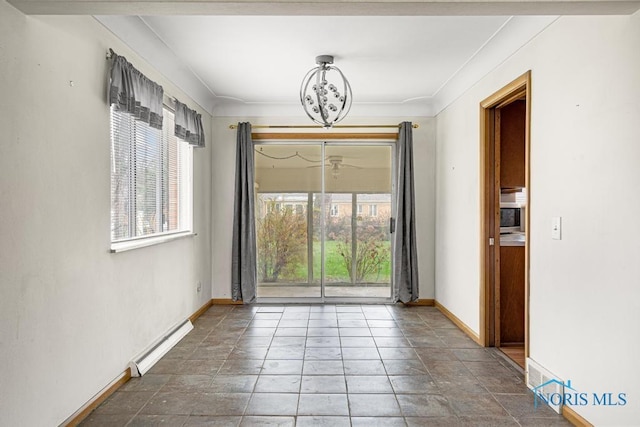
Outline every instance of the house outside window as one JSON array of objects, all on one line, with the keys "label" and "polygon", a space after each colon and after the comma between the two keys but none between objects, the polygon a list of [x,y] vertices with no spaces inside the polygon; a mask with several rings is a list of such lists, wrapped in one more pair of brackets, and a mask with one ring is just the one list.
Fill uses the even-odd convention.
[{"label": "house outside window", "polygon": [[192,231],[192,146],[174,136],[174,115],[170,110],[164,109],[164,121],[162,130],[151,128],[148,124],[135,120],[130,114],[118,111],[112,106],[111,113],[111,243],[188,231]]}]

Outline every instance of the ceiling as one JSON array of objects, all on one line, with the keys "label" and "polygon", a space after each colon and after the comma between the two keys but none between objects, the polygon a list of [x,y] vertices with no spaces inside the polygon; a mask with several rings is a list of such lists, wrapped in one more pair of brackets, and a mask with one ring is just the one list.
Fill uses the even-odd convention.
[{"label": "ceiling", "polygon": [[316,168],[323,164],[328,167],[332,166],[332,160],[342,164],[338,166],[353,167],[371,169],[389,169],[391,164],[391,145],[368,145],[363,141],[356,146],[335,144],[325,146],[325,157],[323,162],[321,146],[322,142],[318,142],[314,144],[272,144],[260,145],[256,148],[255,159],[256,168],[276,169]]},{"label": "ceiling", "polygon": [[416,98],[428,98],[436,94],[442,85],[498,31],[508,18],[500,17],[358,17],[335,16],[329,17],[233,16],[157,16],[140,18],[203,82],[216,97],[236,99],[246,103],[278,103],[297,102],[301,79],[315,64],[315,56],[323,54],[335,55],[335,66],[340,68],[350,81],[358,103],[400,103]]},{"label": "ceiling", "polygon": [[[170,0],[145,9],[146,2],[107,2],[79,0],[39,2],[12,0],[24,9],[46,12],[58,3],[61,9],[71,4],[81,13],[86,10],[113,11],[111,15],[94,13],[95,18],[213,116],[284,116],[305,118],[298,98],[301,79],[315,64],[315,56],[327,54],[335,57],[335,64],[347,76],[353,89],[353,104],[349,117],[434,116],[555,21],[561,14],[632,13],[640,6],[639,2],[591,1],[539,1],[505,2],[498,0],[486,0],[473,3],[455,0],[426,0],[410,3],[386,0],[364,3],[360,0],[345,0],[336,4],[323,1],[291,3],[287,0],[272,0],[266,3],[224,2],[217,0],[202,0],[197,10],[189,9],[193,3]],[[154,16],[140,15],[140,10],[153,10]],[[178,10],[186,11],[189,15],[176,14]]]},{"label": "ceiling", "polygon": [[433,116],[459,94],[453,88],[465,89],[503,61],[551,23],[557,17],[458,16],[119,16],[97,16],[98,20],[213,115],[265,116],[302,114],[299,99],[300,84],[304,75],[315,65],[315,57],[324,54],[334,55],[336,65],[348,78],[353,90],[353,105],[350,116]]},{"label": "ceiling", "polygon": [[[218,96],[234,95],[247,102],[289,102],[294,100],[301,78],[315,63],[315,55],[327,53],[335,56],[336,63],[348,75],[353,75],[353,89],[360,93],[359,102],[402,102],[412,98],[430,96],[488,40],[495,34],[508,18],[501,17],[261,17],[246,16],[238,17],[148,17],[143,19],[172,50],[189,61],[193,69]],[[184,34],[180,29],[188,27],[190,32]],[[233,60],[223,62],[219,58],[228,58]]]},{"label": "ceiling", "polygon": [[353,89],[353,104],[348,117],[391,117],[434,116],[548,27],[561,15],[588,15],[631,14],[640,9],[640,0],[472,0],[197,0],[135,0],[129,1],[99,0],[7,0],[26,15],[92,15],[141,57],[213,116],[281,116],[306,118],[299,103],[299,86],[305,73],[315,65],[315,56],[335,55],[335,63],[348,78]]}]

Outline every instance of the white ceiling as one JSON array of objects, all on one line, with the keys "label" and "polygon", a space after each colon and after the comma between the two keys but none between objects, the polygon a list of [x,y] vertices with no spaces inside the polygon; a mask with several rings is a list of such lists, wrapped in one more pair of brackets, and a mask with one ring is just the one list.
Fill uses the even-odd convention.
[{"label": "white ceiling", "polygon": [[47,15],[92,15],[203,108],[216,116],[284,116],[305,118],[298,100],[299,84],[306,71],[313,67],[316,55],[329,54],[336,56],[336,64],[346,74],[353,88],[353,104],[349,117],[386,116],[433,116],[547,27],[560,15],[631,14],[640,8],[640,0],[521,0],[515,1],[493,0],[255,0],[134,0],[130,1],[94,0],[7,0],[26,14]]},{"label": "white ceiling", "polygon": [[553,16],[538,17],[534,16],[322,16],[98,16],[98,20],[207,110],[216,115],[269,116],[302,114],[299,102],[299,89],[302,78],[315,64],[315,56],[323,54],[335,55],[335,63],[349,79],[353,90],[352,116],[434,115],[480,78],[507,58],[557,18]]},{"label": "white ceiling", "polygon": [[302,77],[315,65],[315,56],[322,54],[335,55],[335,63],[349,79],[359,102],[403,102],[413,98],[432,97],[444,83],[497,32],[508,18],[504,17],[284,17],[267,16],[205,17],[200,16],[178,17],[143,17],[145,22],[181,60],[185,61],[216,96],[236,98],[245,102],[279,103],[296,101]]}]

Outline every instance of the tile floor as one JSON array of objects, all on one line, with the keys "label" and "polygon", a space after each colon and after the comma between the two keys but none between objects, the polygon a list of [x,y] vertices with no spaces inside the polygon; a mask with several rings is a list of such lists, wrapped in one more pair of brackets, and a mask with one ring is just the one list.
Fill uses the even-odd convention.
[{"label": "tile floor", "polygon": [[252,306],[214,306],[196,321],[194,329],[143,377],[132,379],[95,410],[81,425],[88,426],[366,426],[540,426],[571,425],[547,407],[534,408],[534,398],[523,383],[522,374],[495,350],[478,347],[434,307],[406,307],[402,305],[256,305]]}]

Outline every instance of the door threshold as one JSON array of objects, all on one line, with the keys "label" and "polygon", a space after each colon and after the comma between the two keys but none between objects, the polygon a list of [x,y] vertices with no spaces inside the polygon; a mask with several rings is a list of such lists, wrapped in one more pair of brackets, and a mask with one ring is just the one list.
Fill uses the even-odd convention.
[{"label": "door threshold", "polygon": [[387,304],[393,304],[391,298],[343,298],[325,297],[324,300],[321,298],[287,298],[265,297],[260,298],[256,298],[256,304],[306,304],[320,305],[324,304],[331,305],[361,304],[361,305],[374,304],[382,305]]},{"label": "door threshold", "polygon": [[518,365],[520,368],[525,369],[525,352],[524,345],[510,345],[506,346],[502,346],[498,348],[503,355],[514,363]]}]

